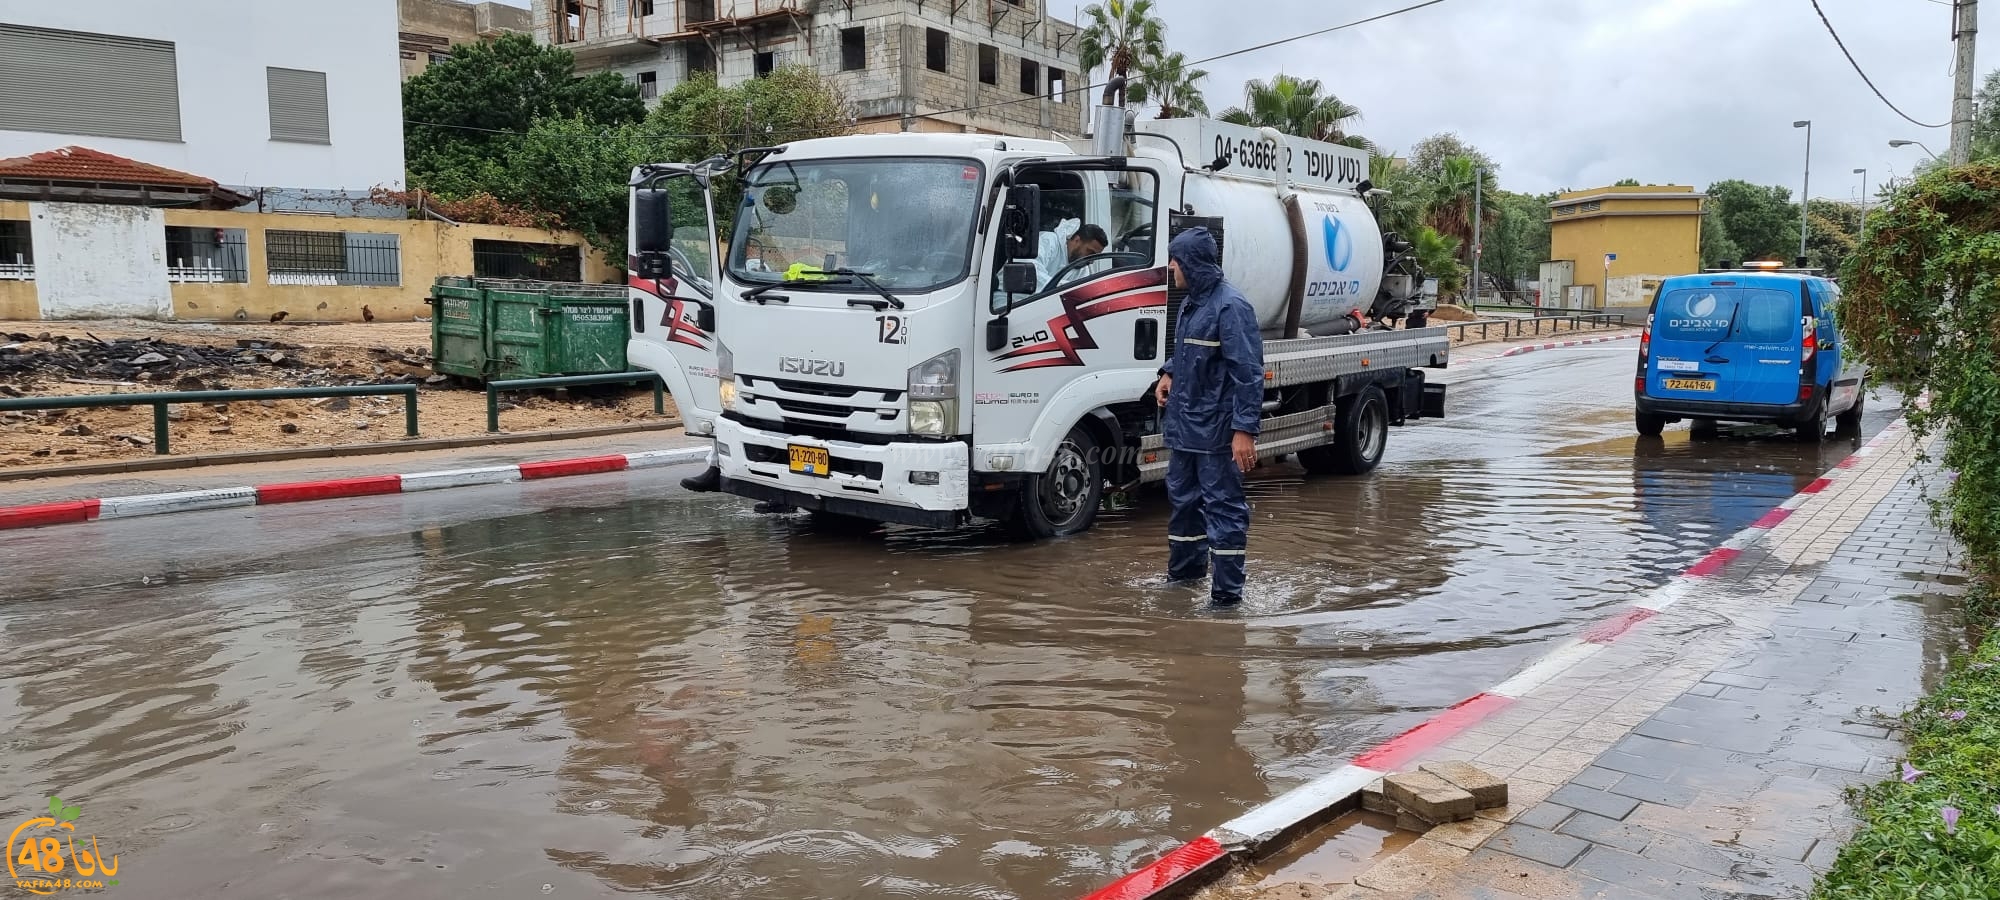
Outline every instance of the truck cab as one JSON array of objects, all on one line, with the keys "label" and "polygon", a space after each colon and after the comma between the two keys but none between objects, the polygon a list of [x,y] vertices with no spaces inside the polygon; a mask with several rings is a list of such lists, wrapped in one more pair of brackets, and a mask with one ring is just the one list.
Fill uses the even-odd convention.
[{"label": "truck cab", "polygon": [[[1168,286],[1166,246],[1178,229],[1199,223],[1241,246],[1224,267],[1279,332],[1366,306],[1383,280],[1385,244],[1357,188],[1367,168],[1348,148],[1287,148],[1249,129],[1135,137],[1115,152],[1082,153],[1064,143],[964,134],[856,135],[803,141],[745,154],[727,242],[716,238],[711,296],[685,286],[639,298],[673,336],[694,338],[637,360],[654,367],[713,364],[715,446],[725,491],[818,512],[942,529],[998,518],[1029,538],[1070,534],[1090,527],[1105,489],[1158,479],[1166,468],[1151,391],[1169,351],[1176,295]],[[1325,468],[1364,471],[1380,460],[1382,429],[1442,408],[1442,386],[1425,386],[1416,365],[1444,365],[1449,346],[1441,328],[1267,342],[1267,425],[1258,447],[1267,457],[1294,453]],[[634,245],[638,281],[683,264],[681,229],[697,217],[716,223],[712,184],[686,167],[652,167],[634,174]],[[1225,174],[1190,167],[1181,148],[1226,142],[1251,172]],[[1319,194],[1290,190],[1281,175],[1291,149],[1300,149],[1295,172],[1320,176]],[[1295,246],[1311,255],[1266,273],[1268,252],[1297,257]],[[1343,434],[1352,451],[1340,462],[1329,449]],[[678,190],[688,184],[709,188],[697,199]],[[698,372],[685,378],[703,403]]]}]

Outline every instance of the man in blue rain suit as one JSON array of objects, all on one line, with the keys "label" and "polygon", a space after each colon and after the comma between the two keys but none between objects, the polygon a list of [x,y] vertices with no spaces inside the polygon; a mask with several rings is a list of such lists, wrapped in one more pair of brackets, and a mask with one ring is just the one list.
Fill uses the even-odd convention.
[{"label": "man in blue rain suit", "polygon": [[1262,341],[1255,312],[1245,297],[1224,279],[1216,243],[1206,229],[1196,226],[1175,237],[1170,244],[1170,275],[1187,293],[1180,310],[1174,351],[1156,388],[1156,400],[1164,407],[1163,436],[1171,455],[1166,485],[1171,503],[1169,581],[1196,581],[1213,568],[1210,599],[1219,606],[1240,603],[1245,580],[1247,536],[1250,513],[1243,486],[1243,474],[1256,465],[1255,438],[1259,432],[1264,380]]}]

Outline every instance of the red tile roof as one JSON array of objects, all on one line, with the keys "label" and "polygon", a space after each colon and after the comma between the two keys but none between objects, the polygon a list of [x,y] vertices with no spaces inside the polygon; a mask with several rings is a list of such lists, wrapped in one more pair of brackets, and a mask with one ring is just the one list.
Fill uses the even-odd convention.
[{"label": "red tile roof", "polygon": [[125,158],[79,146],[72,146],[23,157],[0,159],[0,180],[25,180],[80,183],[121,184],[214,190],[218,182],[191,174]]}]

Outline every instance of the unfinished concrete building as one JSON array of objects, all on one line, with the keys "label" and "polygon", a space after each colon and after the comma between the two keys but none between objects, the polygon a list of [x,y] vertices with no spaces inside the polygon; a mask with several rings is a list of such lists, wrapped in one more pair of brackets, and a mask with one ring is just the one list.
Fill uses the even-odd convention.
[{"label": "unfinished concrete building", "polygon": [[494,39],[506,33],[530,33],[533,21],[528,10],[496,2],[469,3],[458,0],[398,0],[399,44],[402,78],[406,80],[424,72],[431,63],[448,55],[452,46]]},{"label": "unfinished concrete building", "polygon": [[694,73],[711,72],[725,85],[759,77],[787,64],[808,64],[834,81],[855,108],[859,131],[959,131],[1033,137],[1082,134],[1087,99],[1077,57],[1078,27],[1050,17],[1044,0],[534,0],[534,25],[537,41],[570,49],[580,71],[616,70],[652,101]]}]

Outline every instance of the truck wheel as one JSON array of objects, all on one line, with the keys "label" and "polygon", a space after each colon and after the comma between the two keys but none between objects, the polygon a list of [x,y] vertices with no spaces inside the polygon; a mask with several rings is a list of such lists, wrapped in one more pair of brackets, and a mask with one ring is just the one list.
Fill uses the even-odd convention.
[{"label": "truck wheel", "polygon": [[1300,451],[1300,462],[1313,474],[1332,474],[1351,475],[1365,473],[1377,467],[1385,452],[1388,434],[1389,418],[1386,396],[1379,386],[1369,385],[1353,398],[1341,404],[1336,414],[1335,441],[1331,444]]},{"label": "truck wheel", "polygon": [[1861,433],[1866,394],[1864,385],[1857,385],[1857,394],[1853,404],[1836,418],[1836,435],[1845,438],[1858,437]]},{"label": "truck wheel", "polygon": [[1668,423],[1668,417],[1664,416],[1641,413],[1635,413],[1635,426],[1638,434],[1645,437],[1659,437],[1663,432],[1665,427]]},{"label": "truck wheel", "polygon": [[1056,449],[1048,470],[1025,479],[1009,526],[1016,537],[1042,539],[1079,533],[1090,528],[1100,505],[1103,489],[1101,462],[1094,439],[1084,428],[1074,426]]}]

